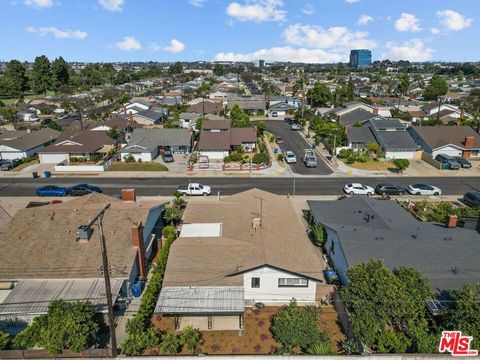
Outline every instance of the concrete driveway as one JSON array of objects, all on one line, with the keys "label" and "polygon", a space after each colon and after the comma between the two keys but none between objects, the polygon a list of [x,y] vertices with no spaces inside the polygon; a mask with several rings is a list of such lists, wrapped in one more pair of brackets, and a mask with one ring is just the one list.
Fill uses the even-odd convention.
[{"label": "concrete driveway", "polygon": [[293,151],[297,158],[297,163],[289,165],[294,173],[302,175],[328,175],[332,174],[332,171],[322,158],[317,156],[317,168],[307,168],[302,161],[304,152],[309,146],[304,139],[298,132],[291,129],[289,124],[282,120],[268,120],[270,121],[265,121],[268,133],[269,132],[275,136],[279,136],[283,138],[285,144],[278,146],[282,149]]}]

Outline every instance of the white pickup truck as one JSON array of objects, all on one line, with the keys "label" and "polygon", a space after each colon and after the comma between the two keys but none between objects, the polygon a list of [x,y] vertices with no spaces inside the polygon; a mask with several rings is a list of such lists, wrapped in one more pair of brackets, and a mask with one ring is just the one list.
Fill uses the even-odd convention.
[{"label": "white pickup truck", "polygon": [[177,188],[177,190],[181,195],[196,196],[207,196],[211,194],[211,188],[210,186],[206,186],[198,183],[190,183],[186,185],[182,185]]}]

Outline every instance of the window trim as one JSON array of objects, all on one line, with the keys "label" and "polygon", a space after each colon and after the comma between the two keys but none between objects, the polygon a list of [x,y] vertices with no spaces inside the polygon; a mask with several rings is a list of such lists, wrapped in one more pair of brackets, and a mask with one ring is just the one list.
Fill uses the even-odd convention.
[{"label": "window trim", "polygon": [[[260,288],[260,277],[252,277],[251,280],[251,288]],[[258,286],[254,286],[254,281],[258,281]]]},{"label": "window trim", "polygon": [[[303,278],[297,277],[299,278],[278,278],[278,287],[281,288],[305,288],[309,286],[309,279],[307,278]],[[283,279],[297,279],[306,280],[306,284],[296,285],[295,284],[289,285],[284,285],[280,284],[280,281]]]}]

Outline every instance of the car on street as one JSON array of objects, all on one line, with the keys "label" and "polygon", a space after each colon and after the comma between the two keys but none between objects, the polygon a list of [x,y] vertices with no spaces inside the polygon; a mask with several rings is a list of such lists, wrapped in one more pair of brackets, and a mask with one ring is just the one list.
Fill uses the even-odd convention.
[{"label": "car on street", "polygon": [[177,190],[181,195],[196,196],[207,196],[211,194],[211,187],[209,186],[203,185],[199,183],[189,183],[189,184],[178,186]]},{"label": "car on street", "polygon": [[291,126],[291,130],[299,130],[301,129],[300,122],[299,124],[296,120],[295,122],[292,122]]},{"label": "car on street", "polygon": [[365,185],[358,183],[350,183],[345,185],[343,189],[346,194],[353,195],[365,195],[370,196],[374,194],[375,190],[374,188],[367,185]]},{"label": "car on street", "polygon": [[275,138],[275,142],[280,145],[285,143],[284,142],[284,141],[282,137],[279,136]]},{"label": "car on street", "polygon": [[174,160],[172,152],[168,150],[167,150],[162,153],[162,158],[165,163],[175,162],[174,161]]},{"label": "car on street", "polygon": [[69,189],[65,187],[62,187],[50,185],[49,186],[45,186],[40,188],[37,188],[35,192],[37,196],[43,197],[54,196],[68,196],[69,194]]},{"label": "car on street", "polygon": [[104,191],[99,187],[87,184],[78,184],[69,188],[69,194],[72,196],[82,196],[87,195],[93,193],[101,193]]},{"label": "car on street", "polygon": [[378,184],[375,188],[375,192],[380,195],[402,195],[405,193],[405,189],[394,184],[388,183],[380,183],[382,184]]},{"label": "car on street", "polygon": [[409,194],[416,195],[438,196],[442,193],[441,189],[435,186],[427,184],[419,183],[415,184],[412,184],[407,187],[407,190]]},{"label": "car on street", "polygon": [[458,163],[459,163],[462,168],[471,168],[472,166],[472,165],[469,161],[462,157],[458,156],[452,158],[457,162]]},{"label": "car on street", "polygon": [[306,149],[305,148],[304,153],[303,161],[306,167],[308,167],[315,168],[317,165],[317,159],[316,155],[314,151],[310,149]]},{"label": "car on street", "polygon": [[295,154],[291,151],[286,151],[285,154],[285,159],[286,163],[291,164],[297,163],[296,162],[297,160]]},{"label": "car on street", "polygon": [[480,207],[480,193],[476,192],[468,192],[464,194],[463,199],[464,204],[465,204],[473,208],[479,209]]}]

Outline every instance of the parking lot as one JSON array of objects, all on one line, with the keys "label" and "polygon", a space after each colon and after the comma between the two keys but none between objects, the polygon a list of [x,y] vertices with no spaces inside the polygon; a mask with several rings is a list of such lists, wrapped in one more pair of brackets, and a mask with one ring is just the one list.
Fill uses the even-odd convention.
[{"label": "parking lot", "polygon": [[317,156],[317,168],[307,168],[302,161],[304,150],[309,146],[301,135],[297,131],[291,130],[290,126],[287,122],[280,120],[268,120],[270,121],[265,121],[268,133],[269,132],[275,136],[279,136],[283,138],[284,144],[279,147],[282,149],[289,150],[294,152],[298,162],[290,165],[293,172],[302,175],[330,175],[332,171],[322,158]]}]

